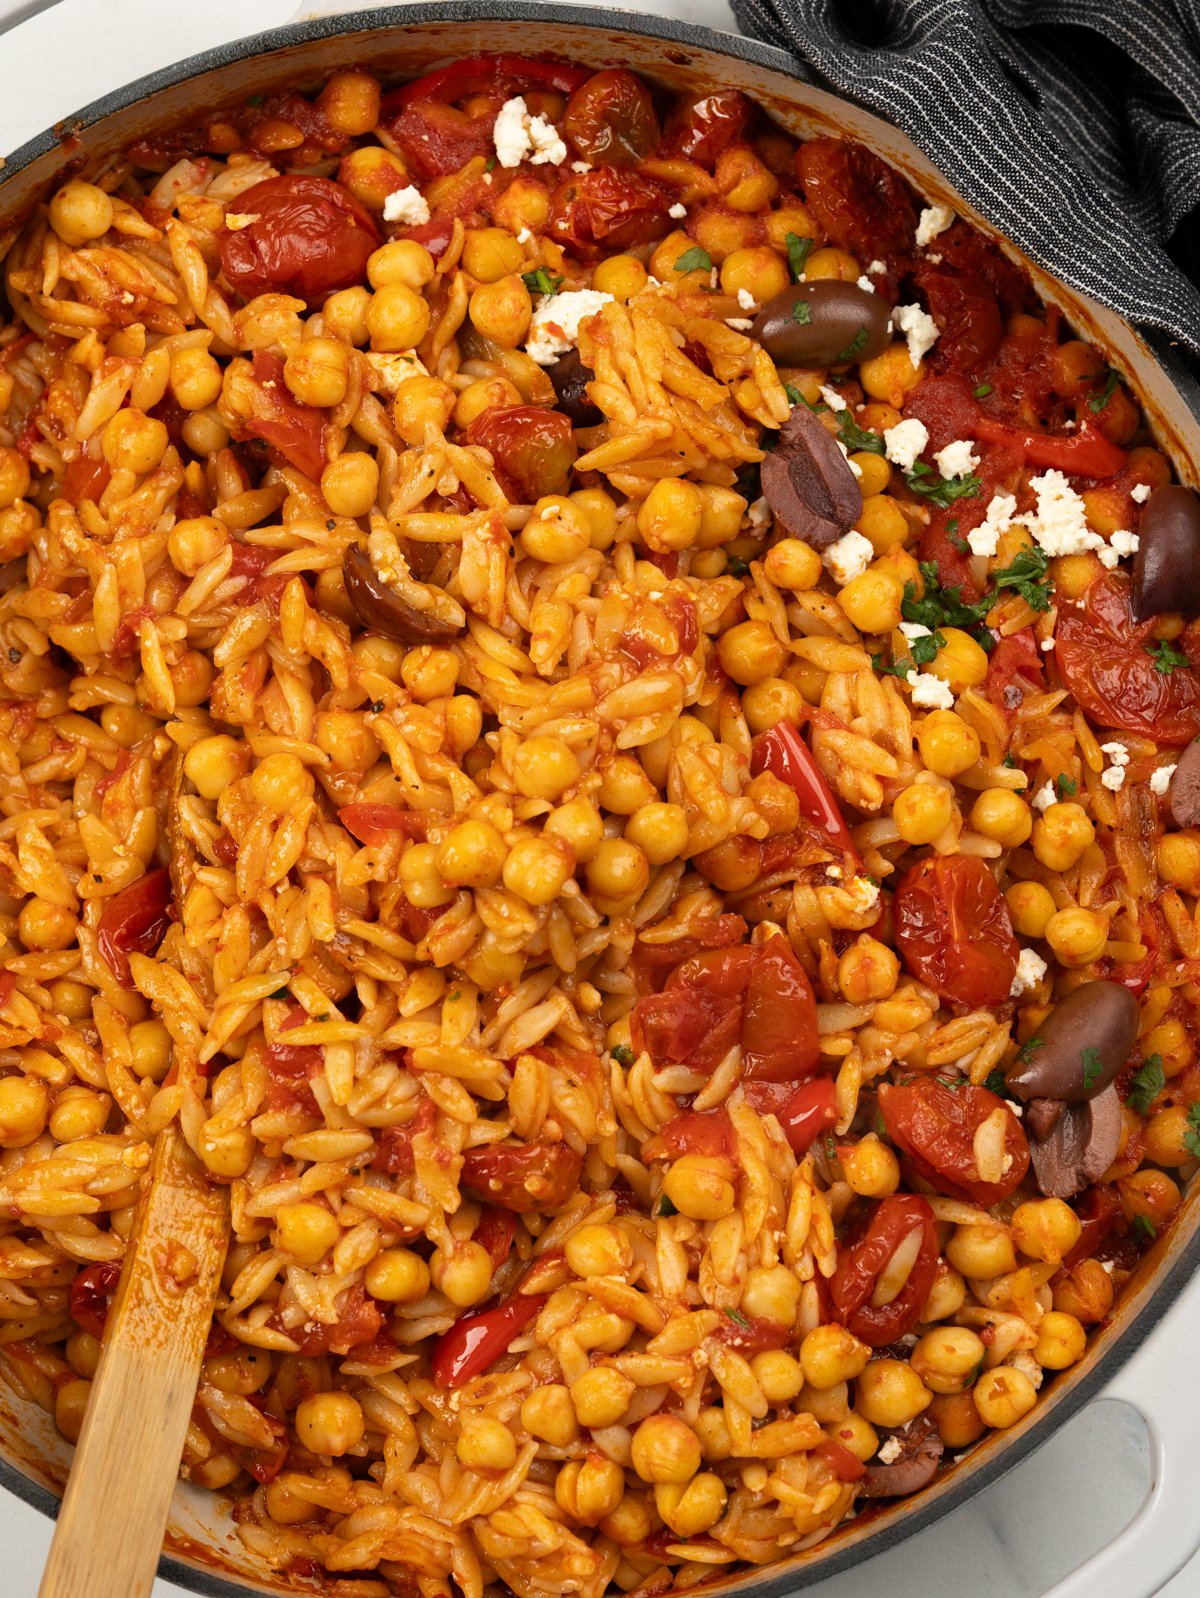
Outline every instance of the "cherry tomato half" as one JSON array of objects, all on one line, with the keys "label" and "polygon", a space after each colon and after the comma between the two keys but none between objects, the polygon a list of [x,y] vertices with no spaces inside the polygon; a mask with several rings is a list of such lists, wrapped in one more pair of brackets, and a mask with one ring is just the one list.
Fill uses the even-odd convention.
[{"label": "cherry tomato half", "polygon": [[547,1300],[547,1295],[521,1295],[517,1293],[500,1305],[461,1317],[434,1345],[432,1356],[432,1372],[435,1385],[441,1388],[456,1388],[489,1368],[508,1348],[521,1331],[536,1317]]},{"label": "cherry tomato half", "polygon": [[801,144],[796,153],[796,168],[806,200],[829,240],[864,262],[911,250],[914,238],[915,212],[911,192],[902,179],[876,155],[859,144],[831,138],[818,138]]},{"label": "cherry tomato half", "polygon": [[973,1009],[997,1006],[1009,997],[1019,952],[1004,898],[984,861],[970,856],[928,857],[906,872],[895,891],[893,906],[897,947],[909,972],[948,1001]]},{"label": "cherry tomato half", "polygon": [[[879,1107],[889,1136],[908,1157],[918,1174],[945,1195],[983,1206],[999,1203],[1018,1187],[1030,1164],[1029,1146],[1023,1127],[1004,1100],[982,1087],[964,1082],[953,1087],[933,1077],[924,1077],[904,1085],[881,1083],[878,1094]],[[999,1108],[1005,1115],[1005,1152],[1011,1162],[999,1181],[983,1181],[976,1165],[973,1142],[976,1131]]]},{"label": "cherry tomato half", "polygon": [[72,1280],[70,1288],[70,1309],[72,1317],[82,1330],[99,1340],[103,1337],[106,1322],[120,1277],[121,1265],[120,1261],[108,1261],[90,1265],[79,1271]]},{"label": "cherry tomato half", "polygon": [[511,499],[530,503],[545,495],[565,493],[569,486],[571,469],[577,453],[571,421],[565,414],[542,405],[519,405],[493,408],[482,413],[467,429],[468,442],[485,447],[492,455],[498,479]]},{"label": "cherry tomato half", "polygon": [[686,1111],[668,1121],[642,1148],[643,1157],[648,1159],[663,1158],[674,1160],[687,1153],[731,1159],[737,1149],[731,1118],[726,1110],[717,1109],[704,1111]]},{"label": "cherry tomato half", "polygon": [[481,1211],[480,1218],[472,1239],[481,1245],[489,1255],[494,1270],[498,1270],[507,1258],[515,1238],[516,1222],[514,1212],[494,1205],[484,1205]]},{"label": "cherry tomato half", "polygon": [[386,803],[357,802],[340,807],[337,814],[341,823],[359,842],[377,847],[397,835],[413,840],[425,838],[428,819],[425,812],[405,809]]},{"label": "cherry tomato half", "polygon": [[254,391],[252,416],[242,422],[240,437],[260,440],[284,464],[293,466],[309,478],[318,479],[327,459],[324,435],[325,415],[320,409],[302,404],[293,397],[283,380],[283,360],[277,355],[260,349],[254,353],[251,381],[246,386]]},{"label": "cherry tomato half", "polygon": [[[938,1253],[935,1218],[928,1201],[916,1195],[891,1195],[877,1204],[862,1236],[853,1244],[839,1246],[837,1267],[830,1283],[831,1296],[844,1325],[856,1336],[871,1347],[882,1347],[907,1333],[917,1323],[936,1274]],[[901,1289],[888,1303],[876,1306],[871,1302],[878,1280],[899,1247],[915,1231],[921,1235],[917,1256]]]},{"label": "cherry tomato half", "polygon": [[1129,577],[1124,573],[1109,573],[1095,579],[1079,602],[1061,606],[1055,634],[1055,658],[1064,683],[1086,715],[1103,726],[1149,736],[1160,744],[1181,745],[1200,734],[1200,658],[1188,646],[1188,632],[1175,644],[1189,654],[1191,663],[1166,673],[1157,670],[1155,659],[1147,650],[1156,618],[1137,624],[1132,617]]},{"label": "cherry tomato half", "polygon": [[566,1143],[500,1143],[469,1149],[464,1156],[460,1179],[462,1184],[490,1203],[518,1214],[552,1212],[567,1203],[577,1189],[582,1168],[582,1156]]},{"label": "cherry tomato half", "polygon": [[570,176],[553,194],[548,230],[555,240],[579,253],[591,255],[602,249],[620,250],[654,241],[664,236],[671,226],[668,213],[673,197],[664,187],[634,172],[614,170],[606,167],[589,173]]},{"label": "cherry tomato half", "polygon": [[560,124],[563,135],[582,158],[597,166],[630,167],[654,152],[660,142],[660,129],[649,90],[634,74],[622,68],[603,70],[592,76],[572,95]]},{"label": "cherry tomato half", "polygon": [[668,116],[664,130],[664,149],[659,153],[695,163],[710,170],[725,149],[742,135],[753,113],[751,102],[737,90],[720,90],[709,94],[678,100]]},{"label": "cherry tomato half", "polygon": [[133,952],[149,955],[156,951],[170,924],[169,908],[173,894],[167,868],[159,868],[144,875],[108,900],[97,924],[97,941],[100,953],[122,987],[133,988],[128,956]]},{"label": "cherry tomato half", "polygon": [[292,294],[314,305],[331,292],[363,280],[368,258],[382,240],[370,215],[348,189],[324,177],[290,174],[264,179],[239,195],[236,210],[255,219],[242,228],[222,230],[218,241],[223,273],[233,287],[247,299],[269,291]]}]

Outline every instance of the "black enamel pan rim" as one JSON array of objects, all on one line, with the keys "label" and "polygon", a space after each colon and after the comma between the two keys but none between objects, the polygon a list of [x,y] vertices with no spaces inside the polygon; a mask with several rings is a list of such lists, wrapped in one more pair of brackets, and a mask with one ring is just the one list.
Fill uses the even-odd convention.
[{"label": "black enamel pan rim", "polygon": [[[145,76],[96,100],[59,125],[85,129],[162,91],[222,67],[321,39],[412,25],[493,22],[556,23],[593,31],[621,32],[733,57],[793,80],[810,81],[805,66],[790,53],[745,37],[679,21],[612,9],[508,0],[441,0],[437,3],[392,6],[303,21],[227,43]],[[824,1579],[867,1562],[956,1509],[1019,1464],[1051,1436],[1048,1425],[1035,1423],[1021,1436],[995,1446],[976,1465],[966,1463],[948,1487],[926,1503],[918,1497],[913,1507],[853,1546],[835,1546],[801,1566],[769,1573],[771,1566],[748,1572],[737,1586],[753,1585],[756,1598],[785,1598]],[[1103,1348],[1090,1371],[1072,1381],[1044,1418],[1060,1425],[1098,1396],[1115,1373],[1143,1344],[1200,1265],[1200,1227],[1129,1324]],[[207,1598],[246,1598],[247,1586],[164,1555],[158,1569],[163,1578]],[[57,1516],[60,1500],[0,1457],[0,1486],[50,1518]],[[1155,354],[1199,420],[1200,390],[1165,340],[1153,340]],[[6,180],[62,146],[57,131],[49,130],[18,148],[0,170]]]}]

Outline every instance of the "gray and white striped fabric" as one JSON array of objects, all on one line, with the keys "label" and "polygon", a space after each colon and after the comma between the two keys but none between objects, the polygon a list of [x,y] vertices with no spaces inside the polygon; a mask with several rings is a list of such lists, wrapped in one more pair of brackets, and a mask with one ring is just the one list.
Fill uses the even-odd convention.
[{"label": "gray and white striped fabric", "polygon": [[731,0],[742,31],[788,49],[805,61],[814,78],[902,128],[974,206],[1052,274],[1200,356],[1200,0]]}]

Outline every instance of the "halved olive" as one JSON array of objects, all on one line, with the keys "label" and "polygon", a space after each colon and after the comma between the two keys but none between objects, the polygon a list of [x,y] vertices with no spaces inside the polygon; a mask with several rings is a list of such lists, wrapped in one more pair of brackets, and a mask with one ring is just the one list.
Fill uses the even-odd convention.
[{"label": "halved olive", "polygon": [[400,597],[378,577],[367,554],[357,546],[351,546],[344,555],[343,574],[347,598],[363,626],[397,641],[415,644],[441,642],[457,637],[463,626],[418,610]]},{"label": "halved olive", "polygon": [[1100,1179],[1117,1155],[1122,1121],[1120,1097],[1111,1083],[1098,1097],[1085,1103],[1065,1104],[1045,1139],[1031,1138],[1030,1149],[1034,1176],[1040,1191],[1047,1196],[1068,1199]]},{"label": "halved olive", "polygon": [[878,295],[849,282],[831,280],[798,283],[766,303],[753,320],[752,333],[779,365],[813,368],[871,359],[887,347],[891,336],[890,306]]},{"label": "halved olive", "polygon": [[806,541],[814,548],[827,547],[849,530],[862,513],[862,494],[846,456],[818,417],[801,404],[796,406],[779,433],[777,444],[761,462],[760,479],[763,493],[775,517],[788,534]]},{"label": "halved olive", "polygon": [[1132,581],[1132,607],[1135,620],[1177,611],[1192,619],[1200,614],[1200,500],[1194,492],[1176,483],[1156,488],[1144,505],[1138,529],[1139,546],[1134,558]]},{"label": "halved olive", "polygon": [[595,425],[603,421],[603,412],[589,398],[586,385],[594,380],[595,373],[584,364],[578,350],[571,349],[546,369],[555,391],[558,409],[565,413],[576,426],[583,427]]}]

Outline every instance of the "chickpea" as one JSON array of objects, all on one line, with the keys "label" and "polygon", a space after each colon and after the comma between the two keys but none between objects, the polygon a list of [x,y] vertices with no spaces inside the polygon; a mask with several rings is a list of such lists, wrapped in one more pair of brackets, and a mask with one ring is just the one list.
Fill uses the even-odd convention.
[{"label": "chickpea", "polygon": [[349,1393],[335,1391],[315,1394],[301,1401],[295,1412],[294,1423],[297,1436],[303,1447],[312,1453],[328,1457],[338,1457],[356,1449],[365,1434],[365,1420],[359,1402]]},{"label": "chickpea", "polygon": [[1161,1056],[1165,1075],[1171,1080],[1185,1069],[1193,1057],[1193,1049],[1180,1019],[1172,1018],[1161,1023],[1144,1036],[1141,1045],[1144,1057],[1156,1053]]},{"label": "chickpea", "polygon": [[629,1270],[633,1262],[632,1243],[627,1233],[621,1227],[604,1223],[588,1223],[577,1228],[567,1239],[564,1250],[568,1265],[580,1277],[620,1275]]},{"label": "chickpea", "polygon": [[489,201],[493,221],[515,235],[525,228],[537,233],[545,228],[549,215],[550,196],[546,189],[533,178],[517,176],[499,197]]},{"label": "chickpea", "polygon": [[554,810],[545,820],[543,834],[560,839],[570,847],[577,861],[586,864],[593,859],[604,838],[603,821],[595,806],[589,799],[577,797]]},{"label": "chickpea", "polygon": [[40,1136],[45,1126],[49,1107],[49,1091],[40,1079],[31,1076],[13,1075],[0,1078],[0,1147],[8,1149],[24,1148]]},{"label": "chickpea", "polygon": [[710,1407],[701,1410],[695,1423],[695,1429],[701,1442],[704,1459],[710,1462],[719,1462],[732,1458],[733,1446],[729,1431],[727,1418],[723,1409]]},{"label": "chickpea", "polygon": [[784,538],[768,550],[764,558],[764,573],[773,584],[799,592],[806,591],[814,587],[820,579],[823,570],[820,554],[805,542],[794,538]]},{"label": "chickpea", "polygon": [[70,1442],[77,1443],[80,1436],[92,1387],[91,1381],[77,1378],[65,1381],[54,1393],[54,1406],[55,1424],[62,1435]]},{"label": "chickpea", "polygon": [[561,1467],[555,1481],[555,1499],[561,1509],[579,1523],[594,1526],[617,1508],[624,1494],[624,1475],[620,1465],[596,1453],[589,1453],[585,1459],[569,1461]]},{"label": "chickpea", "polygon": [[131,1065],[135,1075],[144,1080],[161,1082],[170,1068],[172,1046],[171,1036],[166,1027],[157,1019],[137,1022],[130,1030]]},{"label": "chickpea", "polygon": [[1000,1365],[983,1373],[973,1388],[974,1402],[981,1418],[987,1426],[997,1429],[1007,1429],[1015,1424],[1035,1406],[1036,1390],[1030,1378],[1023,1372],[1011,1366]]},{"label": "chickpea", "polygon": [[522,1402],[520,1413],[521,1424],[531,1435],[556,1447],[566,1448],[580,1437],[580,1428],[567,1387],[560,1383],[551,1383],[534,1389]]},{"label": "chickpea", "polygon": [[862,933],[842,955],[838,963],[838,985],[844,998],[852,1004],[863,1004],[888,997],[895,990],[900,970],[899,960],[892,950],[867,933]]},{"label": "chickpea", "polygon": [[839,593],[839,602],[845,615],[861,633],[873,635],[887,633],[900,624],[901,616],[902,588],[887,575],[876,569],[871,569],[852,579]]},{"label": "chickpea", "polygon": [[966,1285],[963,1277],[943,1260],[939,1260],[934,1281],[920,1315],[920,1322],[929,1323],[947,1319],[957,1314],[964,1304],[966,1295]]},{"label": "chickpea", "polygon": [[640,849],[626,839],[604,838],[598,846],[592,859],[587,863],[585,873],[589,891],[602,900],[619,903],[636,900],[645,889],[649,880],[649,868],[647,859]]},{"label": "chickpea", "polygon": [[769,1403],[780,1406],[788,1403],[799,1394],[804,1384],[805,1374],[801,1365],[793,1355],[781,1349],[764,1351],[752,1356],[750,1362],[752,1371]]},{"label": "chickpea", "polygon": [[858,468],[858,484],[865,503],[867,499],[876,497],[884,493],[892,479],[892,468],[885,456],[868,450],[851,452],[849,458],[852,464]]},{"label": "chickpea", "polygon": [[901,1427],[928,1408],[933,1396],[912,1366],[900,1360],[885,1358],[869,1360],[856,1381],[855,1410],[874,1426]]},{"label": "chickpea", "polygon": [[875,1455],[880,1445],[880,1440],[875,1428],[860,1415],[849,1410],[846,1415],[826,1425],[827,1434],[861,1462],[865,1463]]},{"label": "chickpea", "polygon": [[1017,848],[1029,838],[1033,829],[1033,820],[1029,805],[1011,790],[997,788],[982,791],[970,811],[970,825],[980,834],[999,843],[1006,849]]},{"label": "chickpea", "polygon": [[1070,869],[1094,842],[1095,830],[1091,821],[1081,806],[1071,801],[1050,804],[1032,826],[1032,849],[1038,861],[1052,871],[1063,872]]},{"label": "chickpea", "polygon": [[335,132],[352,137],[360,137],[371,132],[379,120],[381,91],[379,81],[369,73],[360,69],[348,69],[333,74],[320,93],[317,102]]},{"label": "chickpea", "polygon": [[438,848],[437,859],[438,871],[445,882],[454,886],[477,888],[492,888],[500,881],[507,853],[505,842],[500,833],[486,821],[467,819],[455,826]]},{"label": "chickpea", "polygon": [[49,207],[49,219],[51,227],[61,240],[69,246],[77,247],[103,236],[112,226],[114,207],[110,196],[96,185],[80,180],[72,180],[59,189],[51,199]]},{"label": "chickpea", "polygon": [[783,722],[796,723],[800,720],[805,702],[800,692],[792,683],[781,677],[769,677],[759,683],[748,686],[742,696],[742,709],[752,734],[763,732]]},{"label": "chickpea", "polygon": [[468,229],[465,236],[462,255],[462,264],[465,271],[480,283],[491,283],[519,272],[524,260],[524,248],[513,235],[498,227]]},{"label": "chickpea", "polygon": [[745,291],[752,295],[756,305],[764,304],[789,287],[789,275],[786,265],[772,249],[762,246],[733,250],[725,259],[720,269],[720,286],[725,294],[737,297],[740,291]]},{"label": "chickpea", "polygon": [[1104,358],[1095,347],[1081,340],[1073,339],[1066,341],[1055,349],[1051,358],[1051,379],[1054,392],[1068,398],[1074,398],[1094,386],[1094,380],[1103,372]]},{"label": "chickpea", "polygon": [[407,651],[401,663],[401,680],[417,702],[425,703],[451,695],[457,683],[459,670],[459,660],[453,650],[429,645],[421,645]]},{"label": "chickpea", "polygon": [[688,841],[689,831],[685,812],[681,806],[671,803],[651,801],[639,806],[630,817],[625,828],[625,838],[638,847],[650,865],[662,865],[682,857]]},{"label": "chickpea", "polygon": [[949,787],[940,783],[917,782],[904,789],[897,795],[893,805],[893,819],[902,838],[910,844],[919,845],[931,843],[946,831],[954,818],[954,795]]},{"label": "chickpea", "polygon": [[368,341],[367,310],[371,301],[371,295],[367,288],[360,284],[331,294],[325,301],[322,310],[322,318],[326,333],[356,347],[364,346]]},{"label": "chickpea", "polygon": [[[863,507],[854,528],[869,540],[876,555],[881,556],[903,545],[909,534],[909,524],[897,502],[885,493],[875,493],[868,496],[864,490]],[[877,460],[881,457],[868,457]]]},{"label": "chickpea", "polygon": [[717,1475],[705,1472],[698,1474],[685,1485],[677,1483],[657,1483],[654,1490],[655,1506],[664,1522],[679,1536],[686,1538],[700,1534],[717,1523],[724,1511],[727,1498],[725,1485]]},{"label": "chickpea", "polygon": [[450,903],[455,892],[443,882],[437,864],[437,847],[431,843],[414,843],[402,854],[397,870],[397,875],[409,902],[420,908],[434,908]]},{"label": "chickpea", "polygon": [[701,509],[700,526],[696,541],[697,550],[714,551],[738,536],[747,507],[747,501],[744,496],[729,489],[713,484],[697,484],[696,490],[700,498]]},{"label": "chickpea", "polygon": [[648,276],[645,268],[636,257],[628,255],[617,255],[601,260],[594,268],[592,286],[596,291],[611,294],[619,302],[626,303],[645,287]]},{"label": "chickpea", "polygon": [[1026,1201],[1018,1206],[1011,1218],[1014,1242],[1019,1250],[1028,1257],[1057,1265],[1078,1241],[1082,1231],[1081,1223],[1073,1210],[1060,1198]]},{"label": "chickpea", "polygon": [[965,1277],[983,1280],[989,1280],[1016,1269],[1017,1261],[1013,1244],[1007,1232],[997,1225],[978,1223],[957,1226],[944,1251],[948,1262]]},{"label": "chickpea", "polygon": [[644,543],[654,552],[665,553],[688,549],[695,543],[701,527],[702,511],[701,497],[695,485],[685,479],[661,478],[655,484],[637,511],[637,529]]},{"label": "chickpea", "polygon": [[975,1405],[973,1394],[969,1389],[959,1394],[934,1396],[929,1412],[946,1449],[961,1449],[969,1446],[984,1434],[985,1426]]},{"label": "chickpea", "polygon": [[1053,1309],[1045,1315],[1038,1330],[1038,1339],[1033,1354],[1038,1363],[1047,1369],[1062,1370],[1078,1362],[1085,1354],[1087,1334],[1084,1327],[1077,1317]]},{"label": "chickpea", "polygon": [[106,1126],[111,1108],[111,1101],[107,1095],[95,1093],[85,1087],[71,1086],[61,1092],[49,1117],[49,1131],[57,1143],[64,1144],[99,1135]]},{"label": "chickpea", "polygon": [[956,695],[969,687],[976,687],[983,682],[988,670],[988,656],[980,644],[966,632],[959,628],[947,626],[940,629],[946,642],[927,669],[931,673],[947,683]]},{"label": "chickpea", "polygon": [[184,443],[199,457],[208,458],[216,455],[229,444],[230,435],[215,407],[206,407],[187,416],[182,425],[181,432]]},{"label": "chickpea", "polygon": [[505,888],[528,904],[537,906],[551,903],[559,895],[575,869],[575,857],[569,845],[556,836],[543,834],[520,839],[509,853],[503,867],[502,875]]},{"label": "chickpea", "polygon": [[657,791],[637,759],[630,755],[619,754],[614,756],[604,768],[596,798],[601,807],[616,815],[630,816],[643,805],[652,802],[656,797]]},{"label": "chickpea", "polygon": [[742,1310],[751,1317],[769,1320],[778,1325],[790,1326],[795,1322],[801,1291],[801,1285],[795,1273],[783,1264],[750,1268],[746,1276],[741,1303]]},{"label": "chickpea", "polygon": [[633,1468],[643,1481],[653,1484],[663,1483],[686,1484],[697,1474],[701,1460],[700,1442],[694,1431],[676,1415],[658,1413],[645,1418],[635,1430],[631,1446]]},{"label": "chickpea", "polygon": [[[873,399],[882,400],[897,408],[902,407],[905,397],[924,376],[924,361],[913,365],[906,342],[896,341],[876,356],[862,362],[859,367],[859,380],[865,393]],[[814,257],[810,256],[805,275],[811,277]]]},{"label": "chickpea", "polygon": [[827,1391],[856,1378],[862,1373],[871,1357],[871,1349],[841,1325],[830,1323],[816,1326],[806,1334],[801,1345],[799,1357],[804,1379],[818,1390]]},{"label": "chickpea", "polygon": [[303,1202],[281,1205],[276,1215],[276,1226],[273,1240],[278,1248],[304,1265],[314,1265],[324,1257],[341,1235],[341,1226],[329,1210],[316,1203]]},{"label": "chickpea", "polygon": [[321,490],[326,503],[336,516],[358,517],[366,515],[374,505],[378,491],[379,475],[378,466],[373,456],[362,452],[351,451],[336,457],[326,465],[321,474]]},{"label": "chickpea", "polygon": [[89,1333],[77,1329],[66,1341],[66,1354],[68,1362],[77,1375],[91,1380],[97,1370],[102,1349],[100,1341]]},{"label": "chickpea", "polygon": [[980,756],[981,745],[978,733],[954,710],[934,710],[917,726],[917,741],[925,766],[936,775],[951,778],[959,775],[977,762]]},{"label": "chickpea", "polygon": [[516,1443],[511,1431],[500,1421],[483,1415],[470,1415],[463,1421],[456,1447],[456,1455],[460,1464],[465,1468],[479,1471],[500,1472],[511,1469],[516,1461]]},{"label": "chickpea", "polygon": [[70,1021],[79,1021],[91,1015],[93,990],[83,983],[70,978],[61,978],[48,986],[55,1013]]},{"label": "chickpea", "polygon": [[592,1429],[616,1424],[624,1415],[636,1391],[635,1384],[614,1366],[596,1365],[585,1371],[569,1385],[570,1399],[580,1426]]},{"label": "chickpea", "polygon": [[737,1199],[730,1162],[719,1156],[684,1154],[674,1161],[664,1177],[663,1191],[679,1213],[697,1220],[715,1220],[732,1213]]},{"label": "chickpea", "polygon": [[413,349],[426,335],[430,322],[430,308],[420,295],[403,283],[390,283],[374,291],[366,310],[366,323],[372,350],[384,352],[398,352]]},{"label": "chickpea", "polygon": [[519,534],[519,543],[524,553],[535,559],[554,564],[564,564],[575,559],[590,547],[592,535],[591,526],[584,511],[568,497],[556,495],[539,499],[529,520]]},{"label": "chickpea", "polygon": [[1181,1196],[1178,1184],[1164,1172],[1145,1167],[1120,1181],[1119,1189],[1122,1205],[1127,1217],[1131,1222],[1142,1216],[1151,1223],[1157,1231],[1166,1223],[1179,1207]]},{"label": "chickpea", "polygon": [[190,347],[174,352],[170,359],[169,379],[171,391],[178,403],[184,410],[195,412],[215,404],[220,396],[222,385],[222,371],[218,363],[206,349]]},{"label": "chickpea", "polygon": [[431,1278],[428,1266],[420,1256],[405,1248],[382,1249],[368,1264],[364,1273],[365,1286],[372,1297],[386,1303],[403,1303],[422,1298],[429,1289]]},{"label": "chickpea", "polygon": [[282,815],[293,810],[311,796],[313,785],[311,777],[298,757],[289,753],[275,753],[265,757],[250,775],[250,789],[256,803],[271,814]]},{"label": "chickpea", "polygon": [[1191,895],[1200,895],[1200,836],[1193,830],[1164,834],[1157,844],[1157,859],[1159,876],[1167,883]]},{"label": "chickpea", "polygon": [[482,713],[478,700],[466,693],[453,695],[445,707],[446,737],[450,751],[460,757],[478,742],[482,729]]},{"label": "chickpea", "polygon": [[419,242],[406,239],[391,241],[383,245],[369,257],[367,265],[367,278],[373,290],[399,283],[417,293],[432,281],[435,271],[435,262],[430,252]]},{"label": "chickpea", "polygon": [[377,212],[382,210],[388,195],[409,185],[409,178],[400,159],[381,146],[364,145],[350,151],[342,158],[338,172],[338,180],[368,209]]},{"label": "chickpea", "polygon": [[430,1256],[429,1267],[433,1284],[451,1303],[465,1309],[481,1301],[491,1291],[492,1263],[487,1251],[481,1244],[469,1240],[455,1242],[450,1249],[435,1248]]},{"label": "chickpea", "polygon": [[1040,938],[1044,936],[1046,927],[1056,910],[1053,898],[1043,884],[1031,881],[1013,883],[1006,891],[1005,896],[1014,930],[1025,937]]},{"label": "chickpea", "polygon": [[514,274],[476,288],[470,296],[469,313],[472,324],[482,336],[507,349],[517,348],[527,334],[532,316],[532,302],[528,291],[520,276]]},{"label": "chickpea", "polygon": [[1045,940],[1061,964],[1074,967],[1086,965],[1098,959],[1103,952],[1108,938],[1108,921],[1103,915],[1086,909],[1073,907],[1056,912],[1049,920],[1044,931]]},{"label": "chickpea", "polygon": [[118,411],[105,426],[101,438],[101,447],[105,460],[113,470],[128,470],[140,475],[148,474],[158,467],[169,444],[169,436],[166,425],[131,406]]},{"label": "chickpea", "polygon": [[25,947],[31,951],[54,951],[66,949],[76,942],[77,922],[74,913],[65,907],[34,897],[25,902],[17,918],[17,933]]},{"label": "chickpea", "polygon": [[286,1471],[265,1485],[265,1499],[268,1515],[276,1524],[288,1526],[301,1524],[314,1518],[319,1512],[318,1506],[309,1501],[294,1490],[293,1483],[298,1479],[295,1473]]},{"label": "chickpea", "polygon": [[589,548],[602,551],[610,548],[615,538],[617,520],[615,500],[604,490],[598,487],[576,490],[569,497],[572,503],[583,513],[589,527]]},{"label": "chickpea", "polygon": [[176,521],[168,536],[167,545],[168,554],[176,570],[189,577],[195,576],[207,563],[221,553],[229,540],[225,527],[210,515]]},{"label": "chickpea", "polygon": [[1157,1165],[1176,1167],[1184,1165],[1194,1158],[1186,1140],[1191,1130],[1187,1109],[1180,1104],[1162,1109],[1147,1122],[1144,1131],[1145,1157]]},{"label": "chickpea", "polygon": [[214,801],[219,799],[226,789],[241,776],[246,760],[246,749],[240,742],[225,734],[217,734],[198,740],[188,748],[183,761],[184,773],[203,798]]},{"label": "chickpea", "polygon": [[813,250],[805,264],[804,275],[806,280],[835,280],[854,282],[862,273],[862,269],[856,257],[846,251],[831,246]]},{"label": "chickpea", "polygon": [[430,429],[439,434],[446,429],[455,410],[457,398],[454,388],[440,379],[419,373],[408,377],[400,384],[393,402],[393,418],[398,435],[404,442],[414,446],[423,444]]},{"label": "chickpea", "polygon": [[1103,1321],[1111,1309],[1114,1297],[1113,1280],[1100,1261],[1089,1257],[1058,1276],[1053,1287],[1053,1305],[1055,1310],[1069,1315],[1086,1325],[1093,1325]]},{"label": "chickpea", "polygon": [[966,1390],[984,1362],[986,1350],[981,1338],[969,1328],[954,1326],[941,1326],[925,1334],[914,1347],[910,1356],[912,1367],[926,1385],[936,1394],[953,1394]]},{"label": "chickpea", "polygon": [[27,494],[30,486],[31,475],[28,463],[16,449],[0,446],[0,510],[7,510]]},{"label": "chickpea", "polygon": [[719,638],[717,653],[722,667],[734,681],[746,686],[777,676],[788,658],[786,649],[766,621],[748,620],[726,630]]},{"label": "chickpea", "polygon": [[286,359],[283,373],[285,385],[301,404],[321,408],[336,407],[344,399],[348,385],[349,361],[347,345],[335,339],[323,337],[304,340]]},{"label": "chickpea", "polygon": [[884,1197],[896,1191],[900,1181],[899,1163],[894,1152],[873,1133],[869,1133],[857,1142],[840,1152],[840,1163],[846,1182],[855,1193],[868,1197]]}]

